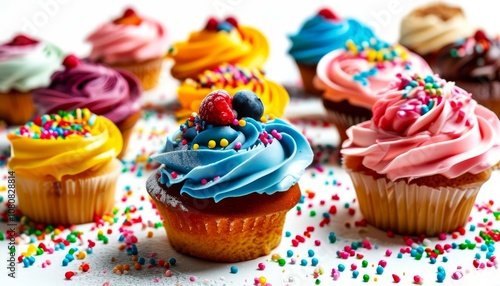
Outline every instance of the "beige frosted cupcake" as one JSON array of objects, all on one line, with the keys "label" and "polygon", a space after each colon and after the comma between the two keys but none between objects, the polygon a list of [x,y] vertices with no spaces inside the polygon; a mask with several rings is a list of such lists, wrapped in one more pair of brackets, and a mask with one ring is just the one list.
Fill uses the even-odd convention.
[{"label": "beige frosted cupcake", "polygon": [[8,163],[9,169],[15,171],[18,200],[18,206],[22,213],[33,221],[55,225],[68,225],[92,222],[96,216],[101,216],[112,211],[114,204],[114,198],[116,182],[121,171],[121,163],[116,157],[122,147],[122,138],[119,130],[112,122],[104,117],[93,114],[87,109],[78,109],[67,113],[63,112],[36,117],[34,121],[26,124],[7,136],[12,145],[12,157]]},{"label": "beige frosted cupcake", "polygon": [[297,204],[301,195],[298,180],[314,157],[307,140],[300,132],[284,121],[263,116],[263,106],[256,94],[248,90],[236,92],[233,97],[223,90],[217,90],[210,93],[201,103],[199,115],[195,114],[172,135],[168,137],[164,151],[151,157],[163,165],[148,179],[146,187],[164,220],[164,224],[170,244],[179,252],[213,261],[230,262],[249,260],[268,254],[280,243],[287,212]]},{"label": "beige frosted cupcake", "polygon": [[343,164],[353,181],[361,211],[369,223],[381,229],[398,233],[433,236],[443,233],[451,232],[466,224],[480,187],[490,178],[492,167],[500,161],[500,122],[494,113],[476,103],[466,91],[435,76],[420,77],[403,75],[374,106],[372,120],[361,123],[348,129],[348,138],[341,151],[344,157]]}]

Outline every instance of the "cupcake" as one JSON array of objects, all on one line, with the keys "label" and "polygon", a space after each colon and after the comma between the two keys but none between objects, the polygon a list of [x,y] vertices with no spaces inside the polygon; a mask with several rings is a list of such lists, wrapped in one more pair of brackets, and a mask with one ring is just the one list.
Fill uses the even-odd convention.
[{"label": "cupcake", "polygon": [[163,165],[148,178],[146,188],[163,218],[167,236],[173,248],[179,252],[213,261],[230,262],[249,260],[267,254],[280,243],[286,213],[298,203],[301,193],[298,181],[304,170],[312,162],[313,154],[306,137],[283,120],[263,117],[263,107],[260,100],[253,92],[246,90],[237,92],[233,97],[223,90],[216,90],[207,95],[201,104],[199,114],[193,114],[175,133],[168,137],[164,150],[151,158]]},{"label": "cupcake", "polygon": [[412,11],[402,19],[400,27],[400,37],[399,42],[404,46],[421,56],[432,66],[434,65],[435,53],[445,46],[459,39],[470,36],[474,33],[474,29],[471,23],[467,19],[464,12],[460,7],[438,2],[418,8]]},{"label": "cupcake", "polygon": [[51,74],[60,68],[63,56],[61,50],[52,44],[35,40],[23,35],[18,35],[9,42],[0,45],[0,103],[0,119],[6,120],[9,124],[18,125],[23,124],[30,119],[34,112],[34,107],[30,92],[34,89],[49,85]]},{"label": "cupcake", "polygon": [[93,114],[87,109],[77,109],[72,111],[40,116],[22,126],[8,135],[8,139],[12,145],[12,156],[8,163],[8,168],[16,173],[16,193],[18,197],[18,206],[22,213],[33,221],[55,225],[68,225],[92,222],[95,216],[101,216],[112,211],[114,200],[116,182],[121,171],[121,163],[116,157],[122,147],[122,138],[118,129],[111,121],[104,117]]},{"label": "cupcake", "polygon": [[383,230],[404,234],[435,236],[442,233],[449,233],[466,224],[480,188],[490,177],[492,168],[500,159],[500,122],[494,113],[477,103],[469,93],[459,87],[436,76],[425,77],[402,75],[373,106],[373,118],[350,128],[347,132],[349,139],[342,145],[343,164],[352,179],[356,192],[361,212],[369,223]]},{"label": "cupcake", "polygon": [[134,10],[129,8],[125,10],[124,14],[119,18],[111,22],[105,23],[96,29],[86,40],[91,43],[92,48],[89,58],[90,60],[108,65],[114,68],[127,70],[137,76],[144,90],[148,90],[157,86],[161,70],[163,60],[163,56],[168,47],[166,30],[161,23],[155,20],[138,15]]},{"label": "cupcake", "polygon": [[360,46],[364,43],[375,37],[373,31],[366,25],[352,18],[341,19],[330,10],[326,8],[321,10],[314,16],[306,20],[297,33],[289,37],[292,43],[292,45],[288,53],[293,57],[300,71],[304,91],[313,95],[321,95],[322,91],[316,88],[313,83],[313,79],[316,74],[316,68],[318,63],[323,56],[332,51],[345,48],[345,44],[349,39],[356,45]]},{"label": "cupcake", "polygon": [[172,76],[177,79],[182,81],[188,78],[195,78],[204,71],[214,69],[223,64],[238,64],[244,67],[261,69],[269,54],[269,45],[267,39],[261,32],[254,28],[240,25],[232,16],[220,22],[214,18],[210,18],[203,30],[191,33],[186,41],[174,43],[167,56],[174,61],[171,71]]},{"label": "cupcake", "polygon": [[385,91],[389,83],[394,80],[396,75],[403,72],[413,72],[421,74],[432,73],[426,62],[419,56],[410,52],[400,44],[390,45],[381,41],[373,41],[368,45],[359,47],[349,41],[347,49],[336,50],[324,56],[320,61],[317,68],[317,76],[314,82],[318,88],[324,90],[323,99],[323,104],[331,121],[337,127],[342,143],[346,138],[346,129],[353,125],[371,119],[371,108],[376,101]]},{"label": "cupcake", "polygon": [[477,30],[473,36],[459,40],[442,48],[436,55],[434,70],[444,78],[455,81],[457,85],[472,93],[474,99],[480,104],[490,109],[500,116],[500,39],[488,37],[482,30]]},{"label": "cupcake", "polygon": [[54,73],[48,87],[33,91],[33,98],[39,114],[55,113],[60,110],[67,111],[79,108],[87,108],[92,112],[110,119],[121,131],[123,138],[123,148],[117,157],[122,158],[126,150],[133,127],[141,116],[141,106],[140,97],[142,93],[140,85],[136,77],[132,74],[123,70],[116,70],[101,64],[88,62],[70,55],[64,59],[65,69]]},{"label": "cupcake", "polygon": [[237,65],[224,64],[212,70],[207,70],[193,79],[186,79],[177,90],[178,99],[181,105],[180,109],[176,111],[176,116],[183,120],[187,119],[192,113],[198,111],[201,102],[207,94],[214,90],[220,89],[224,89],[233,94],[240,90],[246,89],[255,92],[262,101],[264,105],[264,114],[272,114],[278,117],[283,116],[285,108],[290,100],[287,91],[279,84],[267,79],[257,68],[247,68]]}]

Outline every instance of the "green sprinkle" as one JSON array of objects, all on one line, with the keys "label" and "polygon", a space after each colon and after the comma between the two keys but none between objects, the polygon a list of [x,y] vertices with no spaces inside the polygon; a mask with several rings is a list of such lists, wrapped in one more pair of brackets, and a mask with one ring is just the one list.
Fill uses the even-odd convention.
[{"label": "green sprinkle", "polygon": [[312,210],[310,213],[310,215],[311,217],[315,217],[316,215],[316,211]]},{"label": "green sprinkle", "polygon": [[316,285],[318,285],[322,282],[318,279],[316,279],[315,282]]},{"label": "green sprinkle", "polygon": [[370,278],[371,277],[367,274],[364,274],[363,276],[363,280],[364,282],[368,282]]},{"label": "green sprinkle", "polygon": [[366,268],[368,265],[368,261],[367,260],[363,260],[362,263],[362,267]]},{"label": "green sprinkle", "polygon": [[282,258],[281,257],[278,261],[279,266],[283,267],[284,265],[285,267],[286,261],[286,260]]}]

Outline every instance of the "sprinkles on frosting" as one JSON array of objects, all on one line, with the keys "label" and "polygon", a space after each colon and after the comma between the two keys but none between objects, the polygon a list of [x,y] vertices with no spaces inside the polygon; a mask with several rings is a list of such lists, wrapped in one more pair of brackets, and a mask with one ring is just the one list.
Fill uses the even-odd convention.
[{"label": "sprinkles on frosting", "polygon": [[424,78],[418,75],[413,75],[413,76],[398,74],[397,76],[402,80],[398,89],[404,91],[402,98],[410,100],[411,99],[418,99],[418,102],[412,100],[412,104],[401,106],[398,116],[403,118],[407,112],[416,112],[424,115],[437,105],[441,103],[442,99],[443,89],[446,81],[436,76],[429,75]]},{"label": "sprinkles on frosting", "polygon": [[254,68],[250,68],[242,67],[238,65],[224,64],[212,70],[207,70],[198,76],[197,80],[187,79],[185,82],[198,88],[202,88],[223,89],[229,87],[235,88],[242,85],[247,85],[251,83],[261,83],[263,82],[262,78],[263,76],[261,72]]},{"label": "sprinkles on frosting", "polygon": [[364,59],[370,63],[372,63],[372,67],[370,69],[362,71],[353,75],[353,80],[359,82],[364,86],[368,86],[369,84],[368,78],[377,75],[379,70],[382,70],[386,67],[401,63],[405,65],[405,69],[409,70],[411,66],[411,63],[408,59],[408,51],[402,46],[398,44],[390,45],[385,42],[373,39],[369,42],[365,42],[361,45],[356,45],[352,40],[346,41],[346,49],[354,56],[358,58]]},{"label": "sprinkles on frosting", "polygon": [[42,116],[38,116],[32,121],[25,124],[13,132],[14,135],[43,140],[62,140],[76,137],[87,137],[92,136],[91,132],[91,128],[95,123],[97,116],[91,112],[86,108],[84,109],[78,109],[70,111],[71,112],[60,111],[56,114],[47,114]]}]

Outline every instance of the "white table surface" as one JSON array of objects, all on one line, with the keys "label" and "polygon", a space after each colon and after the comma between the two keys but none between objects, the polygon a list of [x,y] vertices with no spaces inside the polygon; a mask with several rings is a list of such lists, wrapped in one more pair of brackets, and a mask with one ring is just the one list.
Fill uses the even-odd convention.
[{"label": "white table surface", "polygon": [[[439,257],[434,265],[426,257],[418,261],[407,253],[400,259],[396,257],[400,247],[406,247],[401,236],[390,238],[385,233],[370,226],[357,228],[354,223],[362,219],[349,178],[336,163],[334,147],[338,140],[335,129],[329,126],[323,127],[323,110],[320,101],[293,99],[287,111],[287,116],[303,116],[309,120],[291,120],[311,138],[316,151],[322,151],[325,162],[317,168],[309,168],[300,182],[303,192],[315,192],[314,198],[307,198],[300,205],[303,214],[298,215],[296,208],[289,212],[284,230],[290,232],[290,238],[284,234],[280,246],[271,252],[287,260],[283,268],[271,259],[271,255],[245,262],[228,264],[209,262],[179,254],[170,247],[164,229],[147,226],[161,221],[147,198],[145,180],[152,170],[140,170],[144,163],[138,163],[136,171],[123,173],[119,180],[116,197],[118,222],[112,225],[106,224],[96,230],[94,224],[78,225],[75,230],[81,231],[84,244],[76,243],[69,246],[85,252],[88,238],[96,242],[93,252],[82,260],[75,259],[67,266],[62,266],[62,261],[69,248],[35,257],[35,264],[29,267],[17,264],[16,279],[8,278],[6,269],[7,241],[0,241],[0,285],[254,285],[254,277],[266,277],[270,285],[315,285],[314,270],[307,250],[313,249],[324,273],[318,277],[322,285],[391,285],[395,273],[402,279],[399,285],[414,285],[413,276],[421,275],[425,285],[500,285],[500,270],[496,267],[474,269],[473,260],[478,252],[481,256],[480,261],[486,263],[485,252],[479,249],[480,243],[472,250],[453,250]],[[272,52],[267,65],[267,77],[283,83],[294,84],[298,79],[298,73],[291,60],[286,54],[289,44],[285,35],[296,31],[302,21],[323,6],[333,6],[342,15],[353,16],[376,22],[376,15],[382,15],[392,1],[320,1],[300,1],[286,6],[284,1],[251,1],[225,0],[169,2],[151,1],[58,1],[59,9],[35,34],[79,55],[85,55],[89,47],[82,42],[88,32],[101,22],[117,16],[125,6],[133,5],[141,12],[164,22],[171,34],[171,41],[184,39],[189,31],[199,29],[209,14],[235,14],[242,22],[261,28],[270,39]],[[125,167],[131,167],[138,154],[149,154],[161,148],[165,141],[166,134],[177,127],[169,112],[159,114],[149,109],[135,127],[129,150],[125,159]],[[152,255],[159,259],[176,258],[177,264],[171,267],[172,277],[165,277],[166,269],[157,266],[149,268],[147,261],[142,270],[131,269],[127,274],[119,275],[111,272],[116,265],[128,263],[132,266],[131,256],[119,248],[120,229],[125,218],[123,211],[132,205],[139,209],[131,218],[141,217],[144,224],[136,224],[125,229],[134,231],[140,256],[149,259]],[[23,19],[32,19],[49,0],[33,1],[4,1],[0,5],[0,23],[5,32],[0,35],[0,41],[23,29]],[[174,102],[176,82],[170,78],[167,64],[163,72],[160,86],[144,96],[144,104],[165,108]],[[491,228],[500,229],[500,222],[491,214],[474,208],[471,221],[466,227],[466,234],[455,239],[450,235],[443,241],[432,237],[429,247],[433,248],[437,244],[462,243],[467,239],[474,241],[481,228],[471,231],[469,226],[481,224],[485,218],[492,223]],[[467,8],[468,16],[479,26],[484,26],[489,31],[495,32],[493,10],[477,4],[487,1],[454,1]],[[477,199],[477,205],[484,205],[493,200],[492,210],[498,211],[500,175],[498,170],[483,187]],[[400,1],[401,13],[393,14],[380,32],[389,40],[396,40],[400,17],[413,7],[427,1]],[[373,249],[357,249],[365,258],[340,259],[335,252],[352,243],[367,239],[372,245]],[[299,247],[293,247],[291,241],[297,235],[302,235],[311,226],[315,228]],[[331,222],[321,228],[322,215],[335,205],[338,213],[331,216]],[[346,268],[335,283],[331,275],[332,268],[337,268],[340,263]],[[443,283],[436,283],[436,272],[440,265],[446,270],[446,277]],[[97,230],[110,231],[108,245],[97,239]],[[0,167],[0,189],[7,184],[5,177],[8,169]],[[0,131],[0,152],[8,148],[4,131]],[[383,274],[375,274],[379,260],[385,260],[387,265]],[[464,277],[456,281],[450,276],[461,266]],[[17,254],[23,253],[29,245],[28,240],[16,246]],[[84,273],[78,269],[83,261],[91,266],[89,273]],[[358,266],[359,278],[353,279],[351,269],[353,263]],[[293,250],[297,263],[293,265],[287,255],[287,250]],[[68,270],[78,273],[69,281],[63,277]],[[333,231],[338,239],[333,245],[327,237]],[[224,11],[217,8],[220,3],[234,5]],[[130,197],[122,201],[126,188],[130,188]],[[239,271],[235,275],[230,272],[230,266],[236,266]],[[346,203],[356,212],[353,216],[349,215]],[[360,267],[363,259],[369,262],[368,268]],[[5,232],[7,225],[0,222],[0,231]],[[363,282],[364,273],[370,276],[369,283]],[[265,263],[265,270],[258,270],[258,263]],[[394,252],[389,258],[385,254],[388,248]],[[301,259],[307,260],[308,266],[300,266]],[[6,199],[7,193],[0,190],[0,196]],[[59,235],[65,239],[69,229]],[[0,212],[5,211],[5,204],[0,204]],[[340,200],[331,200],[336,193]],[[153,234],[152,238],[146,237],[150,230]],[[192,5],[197,5],[201,9],[194,10]],[[315,240],[319,240],[321,245],[315,246]],[[46,245],[51,245],[47,237]],[[52,263],[42,268],[48,261]]]}]

